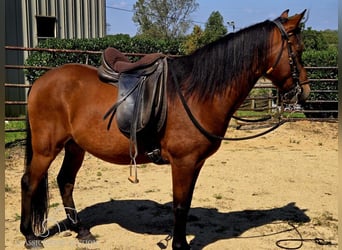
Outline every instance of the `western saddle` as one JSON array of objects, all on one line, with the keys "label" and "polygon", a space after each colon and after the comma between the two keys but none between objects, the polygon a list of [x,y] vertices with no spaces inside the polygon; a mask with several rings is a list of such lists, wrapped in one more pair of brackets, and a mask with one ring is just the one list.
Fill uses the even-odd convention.
[{"label": "western saddle", "polygon": [[[110,108],[104,116],[104,120],[110,117],[107,128],[109,131],[114,116],[116,117],[116,121],[121,132],[129,138],[131,142],[130,153],[133,163],[135,163],[135,159],[138,153],[138,145],[142,146],[146,151],[146,153],[154,163],[161,164],[167,163],[161,157],[159,144],[157,140],[157,135],[163,127],[166,117],[167,106],[166,101],[166,88],[165,86],[167,78],[167,57],[160,53],[149,54],[143,57],[138,61],[133,63],[122,53],[116,49],[109,47],[102,53],[102,63],[98,70],[98,76],[103,81],[115,85],[118,89],[118,94],[116,103]],[[134,182],[138,181],[135,175],[134,180],[129,179]]]}]

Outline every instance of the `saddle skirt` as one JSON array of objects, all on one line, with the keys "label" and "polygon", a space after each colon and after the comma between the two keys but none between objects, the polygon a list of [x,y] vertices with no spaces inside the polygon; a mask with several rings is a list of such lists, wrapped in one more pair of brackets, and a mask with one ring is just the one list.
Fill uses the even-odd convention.
[{"label": "saddle skirt", "polygon": [[[144,138],[142,144],[148,148],[154,147],[152,138],[156,138],[156,134],[160,131],[164,124],[166,117],[167,106],[166,93],[167,67],[167,58],[161,54],[152,54],[146,56],[136,63],[130,63],[128,59],[120,52],[112,48],[108,48],[104,53],[102,59],[102,65],[98,69],[98,73],[101,80],[112,83],[118,87],[118,94],[116,103],[110,108],[104,116],[104,120],[110,116],[107,128],[109,130],[114,116],[115,116],[117,124],[121,132],[129,138],[136,146],[138,138]],[[145,142],[148,137],[150,142]]]}]

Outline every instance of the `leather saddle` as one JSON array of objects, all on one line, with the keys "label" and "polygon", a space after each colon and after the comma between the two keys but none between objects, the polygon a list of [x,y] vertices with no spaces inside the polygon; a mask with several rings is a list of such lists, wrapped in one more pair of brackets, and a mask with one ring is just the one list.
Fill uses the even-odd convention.
[{"label": "leather saddle", "polygon": [[[110,129],[112,121],[115,115],[117,124],[121,132],[128,137],[135,146],[135,151],[137,151],[138,140],[149,151],[153,151],[157,142],[155,142],[157,133],[161,130],[165,121],[167,108],[166,99],[166,88],[165,86],[167,74],[167,59],[165,55],[159,53],[146,55],[137,62],[131,63],[128,58],[119,51],[114,48],[108,48],[103,52],[102,59],[102,63],[98,70],[99,78],[103,81],[113,84],[118,87],[118,92],[117,101],[107,112],[104,116],[104,119],[109,118],[107,129]],[[157,160],[151,159],[157,163]]]},{"label": "leather saddle", "polygon": [[136,62],[132,63],[124,54],[115,48],[110,47],[105,49],[102,55],[102,63],[98,69],[98,75],[101,80],[105,82],[109,82],[117,86],[121,73],[126,73],[126,72],[130,73],[134,71],[142,71],[142,73],[155,63],[160,59],[165,58],[165,54],[158,53],[148,54],[146,55]]}]

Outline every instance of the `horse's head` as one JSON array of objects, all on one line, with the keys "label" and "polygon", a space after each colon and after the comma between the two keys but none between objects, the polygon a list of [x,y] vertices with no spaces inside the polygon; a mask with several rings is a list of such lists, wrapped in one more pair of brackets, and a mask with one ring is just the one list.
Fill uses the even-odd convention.
[{"label": "horse's head", "polygon": [[309,97],[310,89],[306,71],[302,63],[301,57],[303,49],[303,45],[300,33],[301,30],[300,23],[304,16],[306,10],[300,13],[288,18],[288,10],[286,10],[281,16],[273,21],[274,25],[274,31],[271,36],[270,49],[270,53],[268,69],[266,75],[280,90],[283,97],[283,101],[289,103],[299,103],[303,102]]}]

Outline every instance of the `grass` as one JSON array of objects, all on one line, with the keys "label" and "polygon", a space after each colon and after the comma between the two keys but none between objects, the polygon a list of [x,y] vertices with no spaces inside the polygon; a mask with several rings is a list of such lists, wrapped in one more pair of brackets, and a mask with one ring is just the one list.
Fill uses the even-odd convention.
[{"label": "grass", "polygon": [[149,165],[145,164],[141,164],[141,165],[136,166],[140,169],[148,168],[146,167]]},{"label": "grass", "polygon": [[220,194],[214,194],[213,197],[218,200],[222,199],[224,197]]},{"label": "grass", "polygon": [[[5,145],[8,145],[25,139],[26,137],[26,132],[6,132],[5,135]],[[265,117],[263,116],[273,115],[268,112],[264,112],[250,111],[239,110],[237,113],[237,116],[242,117]],[[25,129],[26,127],[26,121],[6,121],[5,124],[5,130],[10,130]],[[287,118],[305,118],[305,115],[302,113],[296,113],[298,112],[291,113],[285,112],[284,111],[283,116]],[[144,164],[139,166],[139,168],[146,168],[148,164]]]},{"label": "grass", "polygon": [[300,141],[295,139],[290,138],[290,141],[288,142],[296,144],[300,144]]},{"label": "grass", "polygon": [[21,218],[21,216],[17,213],[15,213],[14,217],[14,221],[19,221]]},{"label": "grass", "polygon": [[[237,112],[237,116],[240,117],[249,117],[254,118],[259,117],[263,117],[271,115],[271,116],[276,114],[274,113],[264,112],[252,111],[238,110]],[[283,112],[282,115],[283,117],[290,118],[305,118],[305,117],[304,113],[298,112]]]},{"label": "grass", "polygon": [[49,208],[54,208],[59,206],[59,203],[57,202],[55,203],[53,203],[49,205]]},{"label": "grass", "polygon": [[305,113],[294,112],[290,113],[292,112],[284,112],[283,115],[285,118],[305,118],[307,117],[303,114]]},{"label": "grass", "polygon": [[[25,140],[26,136],[26,132],[6,132],[5,135],[5,146],[10,145],[19,141]],[[237,116],[242,117],[250,117],[255,119],[257,117],[265,117],[263,116],[274,115],[267,112],[263,112],[249,111],[240,110],[237,112]],[[26,121],[6,121],[5,124],[5,130],[12,130],[25,129],[26,127]],[[282,117],[289,118],[305,118],[305,115],[302,113],[298,113],[296,112],[292,113],[284,112]],[[137,167],[141,168],[146,168],[148,164],[144,164]]]},{"label": "grass", "polygon": [[334,217],[332,213],[328,211],[325,211],[319,216],[312,219],[312,221],[313,225],[318,226],[324,226],[332,228],[336,230],[337,230],[337,224],[338,220],[335,218]]},{"label": "grass", "polygon": [[[13,143],[17,141],[24,140],[26,137],[26,132],[6,132],[5,135],[5,145],[7,145]],[[5,124],[5,130],[24,129],[26,128],[26,122],[24,121],[6,121]]]},{"label": "grass", "polygon": [[149,189],[144,192],[146,193],[151,193],[158,192],[161,190],[159,189]]},{"label": "grass", "polygon": [[12,188],[7,184],[5,184],[5,192],[12,193],[14,192]]}]

